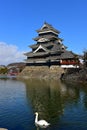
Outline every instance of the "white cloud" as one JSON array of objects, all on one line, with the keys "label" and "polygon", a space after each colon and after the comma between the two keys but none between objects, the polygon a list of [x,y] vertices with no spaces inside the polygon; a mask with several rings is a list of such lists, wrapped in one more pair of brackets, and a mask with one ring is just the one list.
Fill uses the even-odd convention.
[{"label": "white cloud", "polygon": [[0,42],[0,66],[1,64],[6,65],[10,63],[17,62],[24,62],[24,59],[26,59],[25,55],[24,57],[24,52],[18,50],[18,47],[14,45],[8,44],[4,42]]}]

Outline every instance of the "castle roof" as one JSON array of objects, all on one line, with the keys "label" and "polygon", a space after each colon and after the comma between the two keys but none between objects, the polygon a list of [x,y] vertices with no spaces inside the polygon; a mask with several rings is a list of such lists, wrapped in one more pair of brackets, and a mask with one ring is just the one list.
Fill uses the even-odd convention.
[{"label": "castle roof", "polygon": [[53,27],[51,27],[53,26],[45,22],[44,24],[40,29],[36,30],[39,34],[41,33],[48,32],[52,32],[56,34],[59,34],[61,32],[57,30]]}]

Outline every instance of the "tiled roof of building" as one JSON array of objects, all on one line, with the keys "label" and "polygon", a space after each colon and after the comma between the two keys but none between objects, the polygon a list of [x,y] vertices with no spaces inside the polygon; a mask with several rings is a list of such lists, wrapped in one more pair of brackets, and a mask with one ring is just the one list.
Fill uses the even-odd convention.
[{"label": "tiled roof of building", "polygon": [[56,30],[53,26],[45,22],[44,24],[40,29],[36,30],[38,33],[41,32],[51,30],[57,33],[60,33],[60,31]]},{"label": "tiled roof of building", "polygon": [[[42,44],[44,47],[53,46],[55,44],[51,42],[50,43]],[[41,44],[34,44],[30,46],[31,48],[35,49]]]},{"label": "tiled roof of building", "polygon": [[61,53],[61,57],[62,59],[73,58],[75,57],[75,54],[70,51],[64,51],[64,53]]},{"label": "tiled roof of building", "polygon": [[[53,39],[60,39],[60,38],[58,38],[57,36],[51,36],[51,35],[47,35],[43,37],[43,36],[38,36],[39,37],[33,38],[35,41],[38,41],[39,39],[41,39],[41,38],[46,38],[49,39],[49,41]],[[61,40],[62,40],[62,39]]]}]

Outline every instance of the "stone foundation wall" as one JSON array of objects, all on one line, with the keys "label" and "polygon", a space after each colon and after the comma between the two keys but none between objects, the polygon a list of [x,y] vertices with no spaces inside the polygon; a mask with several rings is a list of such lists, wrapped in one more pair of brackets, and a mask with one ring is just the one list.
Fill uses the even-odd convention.
[{"label": "stone foundation wall", "polygon": [[60,79],[62,73],[64,73],[64,69],[58,66],[51,66],[50,68],[47,66],[26,66],[23,71],[19,74],[19,77],[29,78],[33,78],[46,79]]}]

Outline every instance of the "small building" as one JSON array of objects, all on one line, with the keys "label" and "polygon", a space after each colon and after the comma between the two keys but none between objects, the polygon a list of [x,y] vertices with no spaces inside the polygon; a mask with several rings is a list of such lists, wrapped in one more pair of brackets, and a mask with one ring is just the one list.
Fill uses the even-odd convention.
[{"label": "small building", "polygon": [[17,75],[25,68],[26,64],[22,62],[17,62],[19,63],[11,63],[7,65],[8,73],[8,75]]},{"label": "small building", "polygon": [[64,68],[73,68],[78,66],[79,64],[79,62],[78,55],[74,54],[72,51],[68,51],[66,46],[63,43],[63,39],[59,37],[60,31],[56,29],[51,25],[45,22],[41,28],[37,30],[36,30],[38,34],[38,36],[32,39],[36,42],[36,43],[32,45],[30,45],[30,49],[31,47],[32,51],[24,54],[27,56],[26,63],[27,66],[46,66],[50,67],[54,65],[56,66],[60,66]]}]

